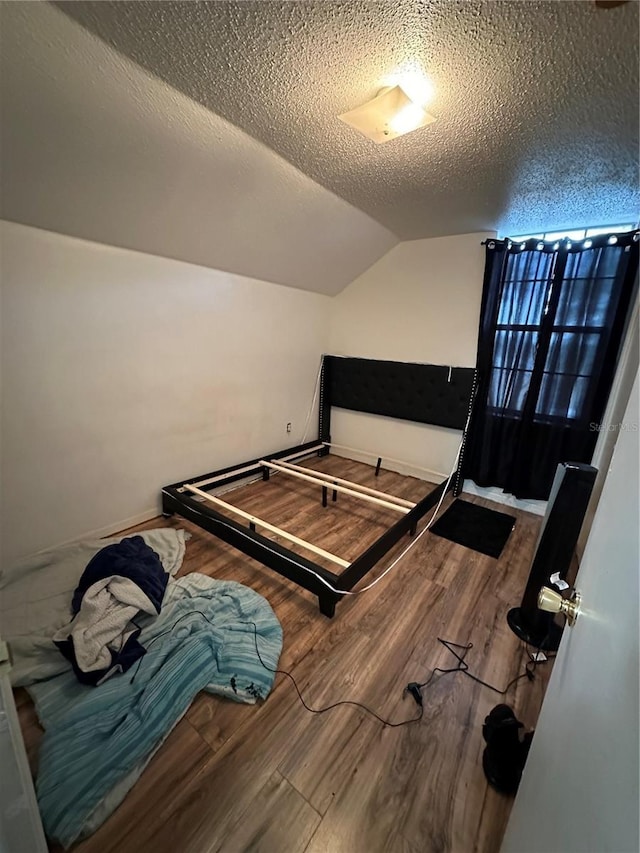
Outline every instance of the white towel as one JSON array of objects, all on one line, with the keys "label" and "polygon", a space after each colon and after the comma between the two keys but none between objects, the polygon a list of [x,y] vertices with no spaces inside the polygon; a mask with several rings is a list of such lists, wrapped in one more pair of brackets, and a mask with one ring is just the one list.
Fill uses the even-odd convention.
[{"label": "white towel", "polygon": [[83,672],[105,669],[110,666],[112,658],[111,651],[119,652],[138,627],[131,621],[141,612],[154,616],[158,613],[147,595],[131,580],[118,575],[114,575],[100,580],[87,589],[83,597],[80,609],[72,621],[57,632],[54,636],[54,641],[64,641],[71,635],[77,664]]}]

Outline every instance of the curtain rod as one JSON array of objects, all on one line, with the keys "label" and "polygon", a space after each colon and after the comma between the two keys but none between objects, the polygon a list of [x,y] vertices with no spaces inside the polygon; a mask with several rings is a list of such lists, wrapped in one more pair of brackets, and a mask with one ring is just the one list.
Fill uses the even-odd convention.
[{"label": "curtain rod", "polygon": [[[502,238],[488,238],[480,242],[481,247],[491,244],[495,244],[513,246],[522,246],[533,241],[537,244],[542,242],[545,246],[566,243],[574,247],[589,240],[590,246],[595,242],[615,244],[620,239],[623,245],[627,245],[632,242],[637,242],[640,238],[640,230],[636,229],[623,232],[612,232],[578,238],[565,237],[561,238],[554,238],[546,240],[538,237],[531,237],[524,239],[512,238],[508,237]],[[611,240],[612,237],[616,239]]]}]

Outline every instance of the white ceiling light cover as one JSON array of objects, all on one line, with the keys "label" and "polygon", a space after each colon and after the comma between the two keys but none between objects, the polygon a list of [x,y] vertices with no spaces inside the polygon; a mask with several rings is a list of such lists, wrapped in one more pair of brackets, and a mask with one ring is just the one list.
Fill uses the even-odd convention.
[{"label": "white ceiling light cover", "polygon": [[397,85],[382,90],[375,98],[360,106],[339,116],[341,120],[378,144],[384,143],[434,122],[436,118],[424,110],[422,105],[412,100],[401,86]]}]

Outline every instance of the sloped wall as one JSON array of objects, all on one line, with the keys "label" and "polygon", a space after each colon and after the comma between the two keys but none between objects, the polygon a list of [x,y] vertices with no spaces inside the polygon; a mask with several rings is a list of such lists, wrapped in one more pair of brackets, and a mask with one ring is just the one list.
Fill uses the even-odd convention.
[{"label": "sloped wall", "polygon": [[[2,279],[2,418],[1,429],[2,489],[1,515],[3,562],[96,531],[104,534],[158,513],[161,485],[293,444],[301,438],[312,397],[320,357],[328,341],[329,297],[122,249],[117,249],[6,222],[0,224]],[[285,434],[286,422],[293,422],[292,435]],[[310,434],[317,428],[314,416]]]},{"label": "sloped wall", "polygon": [[76,23],[49,2],[3,4],[0,61],[0,126],[3,181],[1,202],[2,218],[55,232],[327,294],[338,292],[398,241],[390,231],[319,184],[245,132],[146,71]]}]

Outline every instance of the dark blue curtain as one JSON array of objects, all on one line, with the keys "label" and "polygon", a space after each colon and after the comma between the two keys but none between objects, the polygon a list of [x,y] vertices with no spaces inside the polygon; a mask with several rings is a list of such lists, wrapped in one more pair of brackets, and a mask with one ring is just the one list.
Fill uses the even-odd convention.
[{"label": "dark blue curtain", "polygon": [[639,231],[622,234],[597,236],[587,240],[548,242],[532,239],[519,244],[506,240],[487,241],[477,364],[479,384],[463,462],[463,475],[483,486],[498,486],[520,498],[548,499],[558,461],[590,462],[614,375],[637,278]]}]

